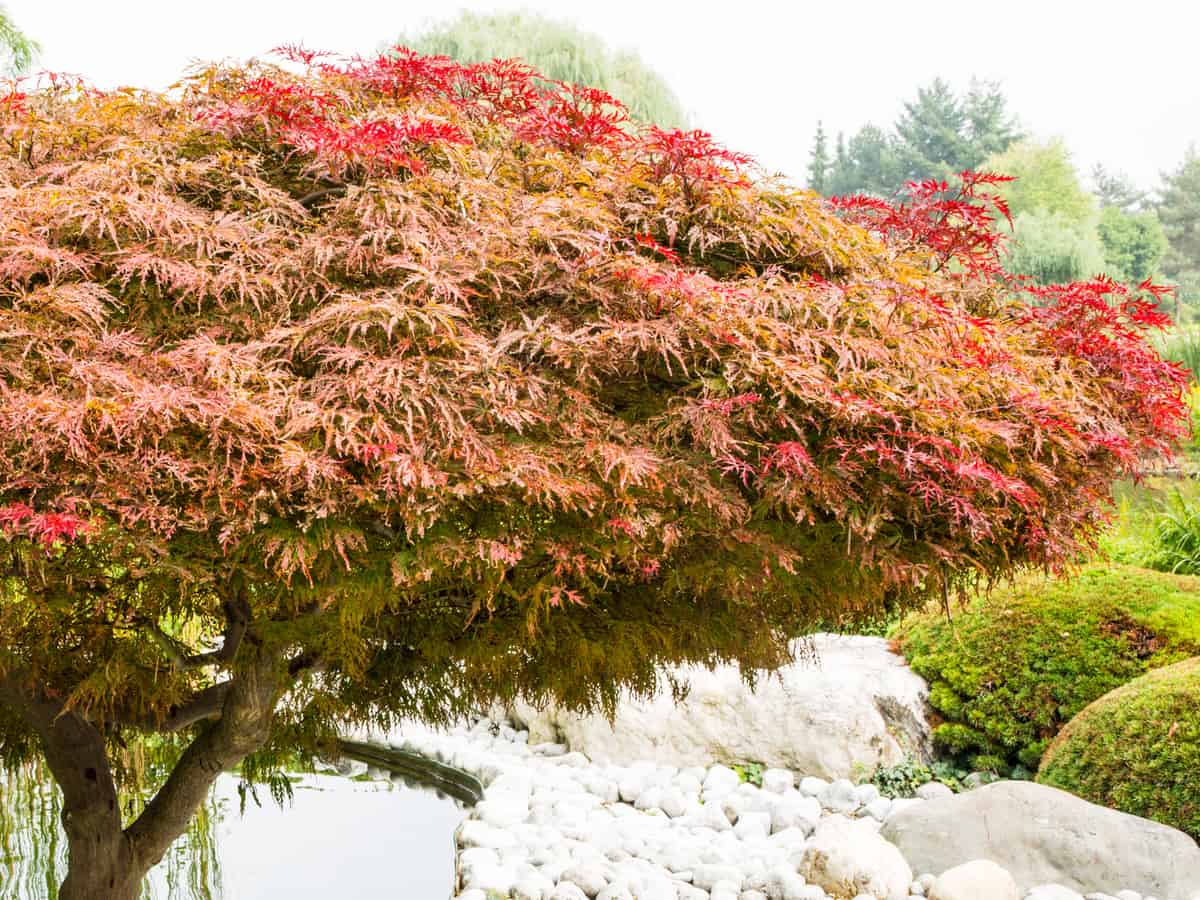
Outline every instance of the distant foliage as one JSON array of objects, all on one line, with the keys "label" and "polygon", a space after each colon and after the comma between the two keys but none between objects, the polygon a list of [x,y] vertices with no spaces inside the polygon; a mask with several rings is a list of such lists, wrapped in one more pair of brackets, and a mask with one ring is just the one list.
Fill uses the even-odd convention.
[{"label": "distant foliage", "polygon": [[1004,186],[1001,192],[1014,214],[1041,212],[1060,215],[1064,220],[1077,227],[1093,219],[1097,212],[1097,200],[1084,187],[1065,146],[1060,140],[1055,139],[1044,143],[1028,140],[1013,145],[1007,151],[990,157],[985,164],[989,170],[1000,171],[1015,178],[1012,182]]},{"label": "distant foliage", "polygon": [[828,147],[828,140],[822,123],[818,122],[809,164],[807,172],[807,186],[812,190],[821,194],[826,194],[829,180],[831,160]]},{"label": "distant foliage", "polygon": [[1024,212],[1014,216],[1012,237],[1006,246],[1005,263],[1007,270],[1015,274],[1025,275],[1044,285],[1061,284],[1095,276],[1104,272],[1106,268],[1104,248],[1091,222],[1078,223],[1072,221],[1062,214],[1040,210],[1033,212]]},{"label": "distant foliage", "polygon": [[947,82],[938,79],[918,89],[916,99],[907,102],[891,129],[886,130],[869,123],[847,139],[839,133],[836,151],[826,170],[817,156],[816,144],[809,164],[809,185],[820,181],[833,196],[863,193],[889,198],[910,181],[947,180],[962,171],[986,168],[1002,171],[984,163],[990,157],[1005,150],[1022,135],[1007,107],[1007,102],[997,84],[973,80],[965,94],[956,94]]},{"label": "distant foliage", "polygon": [[1164,179],[1156,209],[1168,242],[1168,249],[1164,257],[1162,267],[1165,276],[1179,285],[1180,301],[1200,311],[1200,156],[1193,148],[1175,171],[1168,174]]},{"label": "distant foliage", "polygon": [[[1140,197],[1128,182],[1099,170],[1093,177],[1101,194],[1093,196],[1083,185],[1064,145],[1058,140],[1043,144],[1025,141],[990,159],[987,166],[1015,177],[1000,189],[1014,215],[1013,235],[1005,265],[1014,274],[1028,275],[1041,284],[1063,283],[1102,274],[1125,284],[1134,285],[1155,277],[1167,245],[1157,218],[1152,211],[1135,209]],[[1171,309],[1175,299],[1166,298]]]},{"label": "distant foliage", "polygon": [[485,14],[463,11],[456,18],[398,38],[397,43],[410,47],[423,54],[445,56],[461,63],[485,63],[497,58],[520,58],[549,78],[599,88],[620,99],[633,119],[666,127],[686,127],[687,116],[679,99],[659,74],[632,51],[610,49],[599,37],[568,24],[527,11]]},{"label": "distant foliage", "polygon": [[847,141],[839,133],[832,163],[824,179],[827,189],[826,193],[832,196],[846,196],[860,194],[891,198],[897,193],[904,182],[904,176],[890,138],[882,129],[868,123]]},{"label": "distant foliage", "polygon": [[1154,211],[1127,212],[1114,204],[1102,208],[1097,227],[1097,233],[1103,248],[1107,274],[1126,283],[1136,283],[1157,276],[1168,246],[1162,226]]},{"label": "distant foliage", "polygon": [[1147,194],[1138,188],[1126,174],[1110,172],[1102,165],[1096,165],[1092,171],[1091,178],[1094,193],[1102,209],[1115,208],[1125,213],[1133,213],[1144,209],[1147,204]]}]

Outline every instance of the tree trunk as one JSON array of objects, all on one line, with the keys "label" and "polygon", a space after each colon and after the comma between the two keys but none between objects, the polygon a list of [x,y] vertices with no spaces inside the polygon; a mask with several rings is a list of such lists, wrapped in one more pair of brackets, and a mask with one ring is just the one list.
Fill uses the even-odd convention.
[{"label": "tree trunk", "polygon": [[136,859],[129,841],[121,831],[114,833],[90,811],[73,814],[70,823],[64,809],[64,823],[67,832],[69,852],[67,877],[60,887],[58,900],[139,900],[141,893],[141,883],[148,869]]}]

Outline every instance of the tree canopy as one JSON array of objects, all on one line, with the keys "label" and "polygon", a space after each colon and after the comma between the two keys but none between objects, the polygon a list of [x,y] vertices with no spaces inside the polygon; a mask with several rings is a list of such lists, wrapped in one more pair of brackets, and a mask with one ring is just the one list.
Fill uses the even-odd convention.
[{"label": "tree canopy", "polygon": [[1083,186],[1065,145],[1057,139],[1042,143],[1026,140],[986,160],[985,168],[1014,176],[1014,180],[999,189],[1014,216],[1011,240],[1005,262],[1011,272],[1030,276],[1042,284],[1061,283],[1102,274],[1127,284],[1138,284],[1156,274],[1166,246],[1159,221],[1152,211],[1137,209],[1141,197],[1127,179],[1098,168],[1092,175],[1098,193],[1094,195]]},{"label": "tree canopy", "polygon": [[1133,213],[1145,208],[1147,198],[1146,193],[1139,189],[1125,173],[1108,171],[1103,165],[1096,165],[1093,169],[1091,177],[1094,192],[1102,209],[1111,207],[1115,207],[1126,213]]},{"label": "tree canopy", "polygon": [[1097,227],[1098,236],[1103,247],[1107,274],[1123,282],[1135,284],[1158,275],[1160,266],[1168,247],[1163,228],[1155,212],[1151,210],[1129,212],[1116,205],[1108,205],[1101,210]]},{"label": "tree canopy", "polygon": [[597,36],[569,24],[527,11],[486,14],[463,11],[455,19],[432,25],[424,30],[400,37],[397,42],[428,55],[443,55],[462,63],[484,63],[496,58],[520,58],[549,78],[603,89],[621,101],[634,119],[667,127],[684,127],[688,118],[679,99],[663,78],[631,50],[612,50]]},{"label": "tree canopy", "polygon": [[[349,61],[284,47],[283,62],[203,67],[168,95],[127,89],[107,94],[62,77],[0,104],[0,526],[0,757],[10,764],[42,753],[64,794],[71,867],[61,898],[135,897],[140,877],[180,833],[221,768],[266,772],[286,749],[317,749],[345,722],[443,718],[518,694],[578,706],[612,702],[619,687],[649,691],[661,663],[735,661],[754,669],[784,662],[789,640],[818,621],[855,620],[1027,567],[1061,568],[1094,541],[1112,481],[1184,431],[1183,370],[1159,359],[1144,337],[1166,319],[1118,284],[1100,281],[1022,291],[997,264],[995,177],[966,173],[957,189],[926,184],[895,205],[860,197],[835,204],[768,178],[705,134],[637,125],[607,92],[550,80],[514,60],[465,65],[401,50]],[[181,756],[146,809],[126,822],[111,761],[116,748],[144,733],[172,736]]]},{"label": "tree canopy", "polygon": [[807,172],[807,186],[812,190],[820,194],[826,194],[831,160],[829,156],[827,135],[824,130],[823,123],[818,122]]}]

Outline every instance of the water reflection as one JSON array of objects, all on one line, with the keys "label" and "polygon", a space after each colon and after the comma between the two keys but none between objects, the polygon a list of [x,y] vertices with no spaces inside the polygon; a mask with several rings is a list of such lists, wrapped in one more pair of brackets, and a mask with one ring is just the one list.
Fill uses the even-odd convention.
[{"label": "water reflection", "polygon": [[[187,834],[176,843],[152,873],[143,889],[143,900],[323,900],[399,896],[416,900],[443,900],[451,894],[453,875],[453,831],[466,813],[455,801],[426,790],[388,781],[376,770],[374,779],[362,780],[330,775],[295,776],[293,802],[281,809],[264,796],[261,808],[251,800],[241,812],[236,776],[223,776]],[[57,792],[39,771],[0,775],[0,900],[57,900],[57,887],[66,872],[66,843],[59,824],[60,803]]]}]

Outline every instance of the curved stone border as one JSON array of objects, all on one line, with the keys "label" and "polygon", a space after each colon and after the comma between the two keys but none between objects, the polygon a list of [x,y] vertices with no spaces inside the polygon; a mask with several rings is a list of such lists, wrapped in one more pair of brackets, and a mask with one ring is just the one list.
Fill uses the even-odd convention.
[{"label": "curved stone border", "polygon": [[405,749],[398,749],[385,744],[363,742],[344,739],[338,741],[339,750],[345,757],[376,766],[442,792],[469,806],[474,806],[484,798],[484,788],[479,779],[464,770],[450,766],[424,755]]}]

